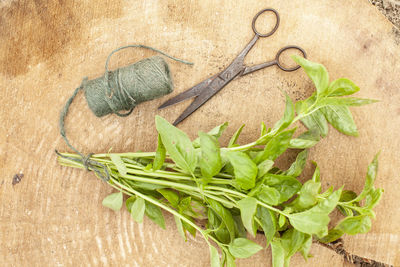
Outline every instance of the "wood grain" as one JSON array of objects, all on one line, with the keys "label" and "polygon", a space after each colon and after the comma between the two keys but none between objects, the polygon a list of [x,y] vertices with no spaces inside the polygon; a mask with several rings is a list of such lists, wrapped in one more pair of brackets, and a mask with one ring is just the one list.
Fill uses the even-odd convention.
[{"label": "wood grain", "polygon": [[[126,211],[114,212],[102,207],[101,200],[113,190],[95,178],[92,173],[62,167],[57,164],[54,149],[68,150],[59,135],[58,118],[62,106],[83,77],[95,78],[103,74],[105,58],[114,48],[131,43],[151,45],[178,57],[195,62],[193,68],[170,61],[177,94],[226,66],[252,37],[251,18],[267,3],[260,1],[197,1],[169,0],[101,2],[90,0],[78,4],[74,1],[6,1],[0,1],[0,95],[3,100],[0,116],[0,262],[8,266],[209,266],[208,248],[200,237],[185,242],[179,237],[171,217],[167,215],[167,230],[163,230],[147,219],[141,225],[134,223]],[[346,184],[347,188],[358,191],[362,189],[366,168],[375,153],[381,151],[379,176],[376,185],[385,189],[385,194],[377,209],[377,218],[369,234],[345,237],[345,244],[349,251],[369,258],[400,266],[400,212],[397,200],[400,196],[400,143],[398,137],[400,122],[400,44],[391,26],[379,12],[365,1],[310,1],[271,0],[267,4],[281,13],[281,24],[276,34],[258,43],[246,60],[247,64],[259,63],[271,58],[281,46],[291,44],[301,45],[307,51],[310,59],[325,64],[332,78],[349,77],[361,87],[358,96],[380,99],[380,103],[352,110],[361,136],[357,138],[343,136],[331,128],[329,137],[311,150],[310,159],[318,161],[325,186]],[[280,116],[284,107],[284,98],[279,89],[284,90],[294,99],[303,99],[314,90],[303,72],[285,73],[272,67],[234,81],[179,126],[194,138],[198,130],[207,130],[224,121],[230,121],[227,136],[243,123],[247,125],[240,140],[243,144],[256,138],[261,120],[271,126]],[[155,150],[154,115],[159,114],[172,121],[189,103],[184,103],[159,112],[155,108],[168,97],[140,105],[128,118],[109,116],[98,120],[89,110],[83,96],[79,95],[71,108],[66,127],[72,143],[85,152],[103,152],[112,147],[114,151]],[[293,258],[292,266],[342,266],[342,259],[327,249],[313,245],[312,250],[314,257],[306,263],[298,255]],[[139,49],[121,52],[111,63],[115,67],[132,63],[153,53]],[[239,266],[269,266],[271,253],[268,248],[249,259],[239,261]],[[25,175],[19,184],[12,185],[13,176],[21,172]],[[280,164],[285,165],[287,158],[281,158]],[[261,244],[264,238],[258,235],[257,239]],[[306,177],[312,168],[307,166]]]}]

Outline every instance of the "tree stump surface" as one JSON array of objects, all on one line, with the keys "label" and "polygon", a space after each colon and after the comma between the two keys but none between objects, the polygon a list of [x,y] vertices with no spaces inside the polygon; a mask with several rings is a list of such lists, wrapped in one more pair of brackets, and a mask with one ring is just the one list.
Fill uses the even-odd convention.
[{"label": "tree stump surface", "polygon": [[[171,216],[167,215],[167,229],[163,230],[146,218],[143,224],[134,223],[128,211],[114,212],[101,206],[102,199],[114,190],[89,172],[59,166],[54,150],[69,151],[59,133],[58,122],[60,110],[84,76],[95,78],[103,75],[106,57],[115,48],[129,44],[147,44],[177,57],[194,62],[194,67],[169,61],[176,90],[171,95],[139,105],[128,118],[111,115],[98,119],[91,113],[81,92],[72,105],[66,124],[67,133],[72,143],[83,152],[106,152],[112,147],[114,152],[155,150],[157,137],[153,118],[157,113],[172,122],[186,107],[189,101],[161,111],[155,108],[167,99],[226,67],[252,37],[251,20],[259,10],[270,6],[280,12],[281,25],[274,35],[259,41],[246,59],[246,64],[257,64],[273,58],[280,47],[291,44],[299,45],[307,51],[309,59],[326,65],[332,79],[346,77],[354,81],[361,89],[357,96],[378,99],[379,103],[352,109],[360,134],[358,138],[344,136],[331,127],[329,136],[310,151],[309,159],[319,163],[324,188],[345,184],[346,188],[359,192],[363,187],[367,166],[377,152],[381,150],[379,171],[376,186],[386,190],[376,210],[377,217],[369,234],[344,237],[345,247],[349,252],[400,267],[400,214],[398,202],[400,195],[400,104],[400,37],[393,26],[367,1],[291,1],[287,0],[255,1],[185,1],[181,0],[127,1],[119,0],[101,1],[7,1],[0,2],[0,95],[3,101],[0,113],[0,263],[10,266],[209,266],[208,247],[200,236],[185,242],[180,238]],[[284,108],[283,89],[294,100],[305,99],[314,89],[303,70],[287,73],[273,66],[234,81],[178,126],[194,138],[199,130],[206,131],[227,120],[231,123],[221,142],[226,146],[229,137],[241,124],[247,123],[239,142],[246,143],[258,137],[260,121],[272,126],[280,117]],[[314,256],[306,264],[299,254],[292,258],[292,266],[343,266],[343,259],[329,249],[313,244],[311,252]],[[154,54],[141,48],[119,52],[111,62],[112,68],[123,66]],[[248,259],[238,261],[238,266],[270,266],[270,248]],[[309,177],[313,168],[308,164],[303,178]],[[264,237],[259,235],[256,240],[262,245]],[[284,157],[279,162],[286,165]]]}]

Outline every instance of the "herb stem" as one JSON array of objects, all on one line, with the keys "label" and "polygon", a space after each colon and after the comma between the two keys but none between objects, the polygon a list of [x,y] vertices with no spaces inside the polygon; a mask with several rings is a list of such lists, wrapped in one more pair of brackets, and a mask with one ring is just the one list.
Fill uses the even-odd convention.
[{"label": "herb stem", "polygon": [[165,186],[173,188],[178,188],[187,190],[198,191],[197,188],[192,186],[180,183],[159,179],[155,179],[144,177],[137,176],[135,175],[128,174],[121,176],[126,179],[131,180],[153,184],[162,185],[160,186]]},{"label": "herb stem", "polygon": [[[186,223],[192,226],[193,227],[202,234],[205,239],[207,239],[207,236],[201,228],[191,221],[173,209],[152,198],[149,197],[135,190],[120,183],[114,178],[112,178],[112,182],[120,187],[119,190],[121,190],[120,188],[124,189],[129,192],[133,193],[134,195],[138,196],[151,203],[162,208],[167,211],[176,216]],[[113,186],[112,183],[109,182],[110,185]]]},{"label": "herb stem", "polygon": [[[237,197],[243,198],[247,197],[245,194],[226,188],[215,186],[205,186],[205,189],[209,189],[212,191],[206,190],[202,191],[198,186],[192,186],[180,183],[177,183],[160,179],[147,178],[129,174],[126,175],[122,176],[123,178],[136,181],[160,185],[178,189],[184,190],[188,192],[194,192],[192,191],[203,193],[205,194],[205,196],[221,202],[228,206],[232,206],[237,207],[236,202],[233,202],[231,198],[228,198],[230,201],[214,196],[212,190],[217,191],[224,192]],[[259,201],[257,201],[258,204],[270,210],[274,211],[288,217],[290,216],[280,210]],[[83,164],[66,159],[62,159],[68,161],[69,161],[80,168],[84,168]],[[147,175],[151,172],[141,172],[145,175]]]},{"label": "herb stem", "polygon": [[221,148],[221,150],[232,151],[241,151],[249,149],[255,146],[256,144],[257,146],[257,141],[256,141],[249,143],[245,145],[233,147],[225,148]]},{"label": "herb stem", "polygon": [[228,196],[230,195],[223,192],[219,192],[206,190],[208,191],[206,192],[208,192],[215,195],[221,195],[225,197],[234,203],[236,203],[236,200],[234,199],[230,196]]},{"label": "herb stem", "polygon": [[262,206],[266,208],[276,212],[284,216],[289,218],[290,216],[290,215],[278,209],[268,205],[262,202],[257,200],[257,204]]},{"label": "herb stem", "polygon": [[[198,192],[202,193],[201,189],[195,186],[185,185],[187,184],[177,183],[173,182],[159,179],[154,179],[141,177],[127,174],[127,175],[122,176],[123,178],[140,182],[142,182],[154,184],[165,186],[175,189],[181,189],[185,190],[189,192]],[[213,198],[213,199],[222,202],[220,203],[224,203],[229,206],[235,206],[235,205],[224,199],[210,195],[211,194],[203,194],[207,197]]]},{"label": "herb stem", "polygon": [[[205,188],[212,189],[222,191],[228,193],[239,196],[242,198],[244,198],[248,196],[244,194],[239,192],[224,188],[216,187],[212,186],[208,186]],[[289,214],[287,214],[284,212],[278,209],[268,205],[262,202],[257,200],[257,204],[265,207],[266,208],[281,214],[287,217],[289,217]]]},{"label": "herb stem", "polygon": [[[121,157],[134,158],[144,158],[155,157],[156,153],[157,152],[128,152],[124,153],[112,153],[118,155]],[[111,153],[105,153],[101,154],[93,154],[92,157],[95,158],[102,158],[109,157],[107,156]]]}]

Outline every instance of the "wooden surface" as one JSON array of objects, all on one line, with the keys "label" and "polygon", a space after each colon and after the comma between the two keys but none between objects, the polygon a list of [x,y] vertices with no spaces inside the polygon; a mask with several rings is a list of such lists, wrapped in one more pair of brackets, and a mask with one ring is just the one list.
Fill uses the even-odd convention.
[{"label": "wooden surface", "polygon": [[[274,36],[259,41],[246,60],[248,64],[259,63],[272,58],[282,45],[299,44],[307,51],[310,59],[325,64],[332,79],[344,76],[353,80],[362,89],[357,95],[381,100],[378,104],[352,109],[361,135],[357,138],[343,136],[331,128],[329,136],[311,150],[310,159],[317,161],[322,171],[324,187],[342,185],[359,192],[362,188],[367,166],[377,151],[381,151],[379,175],[375,186],[386,189],[383,198],[377,209],[377,217],[369,234],[345,237],[345,246],[352,253],[400,266],[400,216],[398,200],[400,196],[400,144],[399,140],[400,114],[400,38],[382,15],[366,1],[299,1],[217,1],[134,1],[114,0],[102,3],[92,0],[77,4],[72,1],[7,1],[0,1],[0,93],[1,99],[0,124],[0,266],[209,266],[208,249],[201,237],[184,242],[176,231],[172,218],[167,215],[167,230],[163,230],[147,219],[141,224],[134,223],[127,211],[115,212],[102,207],[101,200],[113,190],[86,171],[62,167],[57,164],[54,149],[68,150],[59,134],[58,115],[64,103],[85,76],[92,78],[102,75],[107,54],[117,47],[132,43],[151,45],[178,57],[195,62],[193,67],[171,62],[176,94],[216,72],[228,64],[252,37],[251,19],[261,8],[274,7],[281,13],[281,25]],[[271,126],[280,116],[284,107],[284,98],[280,90],[284,90],[295,100],[303,99],[312,92],[312,85],[303,72],[285,73],[273,67],[234,81],[179,126],[193,137],[200,130],[207,130],[224,121],[229,121],[228,135],[243,123],[247,125],[240,140],[243,144],[256,138],[261,120]],[[168,97],[140,105],[127,119],[114,116],[97,119],[89,110],[81,93],[72,106],[67,123],[67,130],[72,143],[85,152],[103,152],[112,147],[114,151],[154,150],[156,146],[154,115],[159,114],[172,121],[189,103],[160,111],[155,108]],[[306,264],[300,256],[293,257],[292,266],[343,266],[343,259],[326,249],[313,244],[312,251],[314,257]],[[138,49],[121,53],[112,61],[114,67],[132,63],[153,53]],[[270,266],[270,252],[268,248],[249,259],[239,261],[239,266]],[[12,177],[21,171],[24,175],[22,182],[13,186]],[[312,169],[308,165],[306,175]],[[286,165],[284,157],[280,164]]]}]

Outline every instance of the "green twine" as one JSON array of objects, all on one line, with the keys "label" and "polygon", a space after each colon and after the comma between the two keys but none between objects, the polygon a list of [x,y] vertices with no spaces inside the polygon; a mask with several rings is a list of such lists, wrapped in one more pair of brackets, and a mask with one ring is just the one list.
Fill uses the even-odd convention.
[{"label": "green twine", "polygon": [[[173,84],[168,65],[162,57],[156,56],[144,59],[128,66],[111,71],[107,68],[112,55],[120,50],[133,47],[150,49],[176,61],[190,65],[194,64],[189,62],[173,57],[157,49],[144,45],[128,45],[116,49],[111,52],[106,61],[104,76],[91,80],[84,78],[81,84],[67,101],[60,114],[59,127],[60,125],[60,133],[66,143],[70,148],[81,156],[81,161],[88,170],[94,170],[103,180],[109,180],[109,174],[107,168],[102,164],[90,160],[91,153],[86,157],[71,144],[66,136],[65,125],[65,120],[71,104],[80,90],[83,90],[89,107],[96,116],[101,117],[113,113],[121,117],[128,116],[138,104],[157,98],[172,92],[173,88]],[[123,110],[127,110],[127,113],[119,113]],[[104,169],[104,175],[99,169]]]}]

